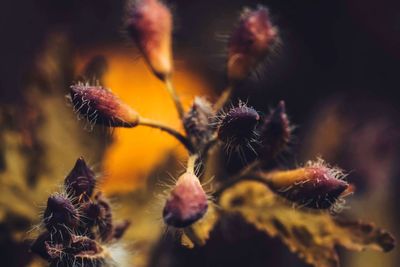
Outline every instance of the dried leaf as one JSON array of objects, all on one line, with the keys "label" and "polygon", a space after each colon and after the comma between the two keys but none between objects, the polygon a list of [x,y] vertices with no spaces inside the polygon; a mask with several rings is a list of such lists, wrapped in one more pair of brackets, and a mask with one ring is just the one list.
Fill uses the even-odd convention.
[{"label": "dried leaf", "polygon": [[209,238],[211,232],[219,218],[219,214],[214,205],[209,205],[208,211],[203,218],[194,224],[184,230],[184,232],[181,237],[181,242],[185,247],[192,248],[196,246],[203,246]]},{"label": "dried leaf", "polygon": [[220,204],[223,209],[228,212],[237,212],[241,214],[245,220],[252,224],[261,231],[265,232],[273,237],[278,237],[288,246],[291,251],[296,253],[306,262],[315,266],[322,267],[330,267],[339,266],[339,259],[336,251],[334,247],[338,245],[348,249],[360,251],[367,249],[387,252],[394,248],[394,240],[392,236],[384,230],[377,228],[371,224],[359,222],[349,222],[331,217],[328,213],[314,212],[304,209],[295,209],[279,197],[274,194],[265,186],[256,182],[241,182],[225,191],[221,197]]}]

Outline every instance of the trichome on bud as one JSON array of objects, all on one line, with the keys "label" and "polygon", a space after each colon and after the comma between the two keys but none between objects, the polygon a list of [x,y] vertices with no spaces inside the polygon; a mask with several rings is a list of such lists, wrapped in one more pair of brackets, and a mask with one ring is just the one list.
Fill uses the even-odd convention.
[{"label": "trichome on bud", "polygon": [[275,171],[268,174],[266,178],[269,186],[276,192],[287,199],[306,207],[316,209],[328,209],[332,207],[349,186],[349,185],[343,178],[344,176],[341,170],[328,166],[321,160],[314,162],[310,162],[304,167],[292,170],[282,171]]},{"label": "trichome on bud", "polygon": [[273,44],[278,40],[278,33],[277,28],[272,25],[268,9],[264,7],[260,7],[255,10],[245,9],[241,16],[238,24],[232,33],[228,45],[228,58],[227,67],[228,77],[231,81],[242,80],[246,78],[269,53]]},{"label": "trichome on bud", "polygon": [[200,97],[196,97],[189,111],[188,111],[183,119],[183,125],[187,134],[191,139],[192,142],[197,146],[203,145],[208,142],[212,134],[211,119],[214,113],[211,104],[205,99]]},{"label": "trichome on bud", "polygon": [[163,219],[166,224],[178,228],[183,228],[189,226],[203,217],[208,208],[208,198],[197,176],[190,172],[186,172],[179,177],[174,187],[171,191],[166,201],[163,211]]},{"label": "trichome on bud", "polygon": [[221,115],[220,118],[217,134],[219,139],[224,143],[227,149],[234,148],[239,148],[242,146],[247,146],[252,148],[251,143],[256,142],[257,133],[256,128],[260,120],[260,116],[257,111],[253,108],[248,106],[243,102],[239,102],[239,106],[230,108],[229,111]]},{"label": "trichome on bud", "polygon": [[92,85],[81,83],[71,86],[70,95],[70,101],[72,102],[75,112],[84,118],[92,125],[98,124],[113,127],[135,127],[139,122],[139,117],[138,113],[120,99],[111,91],[99,85]]},{"label": "trichome on bud", "polygon": [[78,199],[83,197],[87,198],[92,196],[94,190],[96,185],[96,178],[95,174],[87,165],[82,157],[76,161],[75,165],[65,179],[64,184],[67,192],[73,197]]}]

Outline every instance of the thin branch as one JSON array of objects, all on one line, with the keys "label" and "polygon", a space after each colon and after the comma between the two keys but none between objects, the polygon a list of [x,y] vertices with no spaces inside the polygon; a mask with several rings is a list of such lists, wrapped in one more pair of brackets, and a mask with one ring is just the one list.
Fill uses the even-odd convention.
[{"label": "thin branch", "polygon": [[170,95],[173,100],[175,105],[180,119],[183,119],[184,115],[184,109],[181,101],[179,96],[176,92],[175,88],[172,82],[171,76],[167,76],[165,79],[165,82],[166,88],[168,91]]},{"label": "thin branch", "polygon": [[232,84],[229,84],[224,90],[214,105],[214,110],[217,112],[223,108],[227,102],[231,97],[233,92],[233,88],[234,88]]},{"label": "thin branch", "polygon": [[146,126],[159,129],[165,132],[166,132],[174,137],[183,144],[190,154],[194,154],[195,150],[190,141],[183,135],[174,129],[161,123],[160,122],[145,118],[140,118],[139,121],[139,125]]},{"label": "thin branch", "polygon": [[252,175],[252,174],[259,165],[260,161],[256,160],[244,168],[236,175],[228,179],[228,180],[221,184],[221,186],[215,190],[217,191],[214,192],[214,196],[217,200],[223,192],[228,188],[240,181],[249,181],[247,180],[262,182],[262,183],[266,183],[265,179],[256,175]]}]

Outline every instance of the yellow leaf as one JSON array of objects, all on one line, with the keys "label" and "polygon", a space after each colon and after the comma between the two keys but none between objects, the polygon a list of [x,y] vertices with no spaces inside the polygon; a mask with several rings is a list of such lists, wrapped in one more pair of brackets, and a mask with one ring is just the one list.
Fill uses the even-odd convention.
[{"label": "yellow leaf", "polygon": [[279,237],[289,248],[293,252],[297,253],[306,263],[321,267],[332,267],[340,265],[337,253],[335,249],[337,245],[353,250],[361,251],[367,249],[382,251],[388,251],[392,249],[394,245],[394,239],[389,233],[376,227],[371,224],[359,222],[348,222],[336,219],[324,212],[317,212],[304,209],[295,209],[276,195],[270,191],[267,187],[260,183],[247,181],[239,183],[225,191],[221,197],[220,202],[221,207],[227,212],[237,213],[241,214],[246,221],[252,224],[258,229],[273,237]]}]

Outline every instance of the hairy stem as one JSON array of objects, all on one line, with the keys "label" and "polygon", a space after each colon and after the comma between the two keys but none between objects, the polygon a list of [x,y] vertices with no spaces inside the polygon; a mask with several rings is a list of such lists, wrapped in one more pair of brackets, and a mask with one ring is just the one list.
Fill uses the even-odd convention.
[{"label": "hairy stem", "polygon": [[161,123],[160,122],[145,118],[140,118],[139,121],[139,125],[146,126],[159,129],[171,135],[181,142],[189,152],[191,155],[195,153],[195,150],[193,146],[189,140],[183,135],[174,129]]}]

